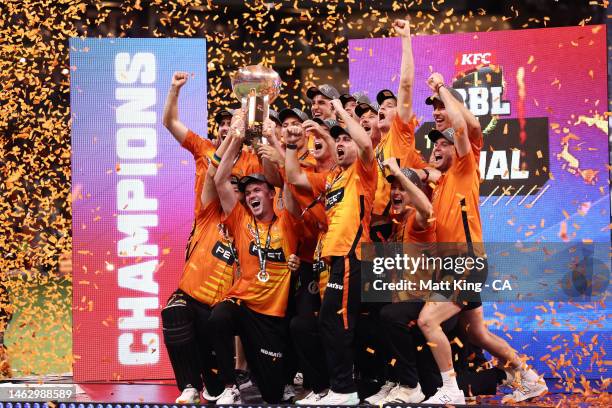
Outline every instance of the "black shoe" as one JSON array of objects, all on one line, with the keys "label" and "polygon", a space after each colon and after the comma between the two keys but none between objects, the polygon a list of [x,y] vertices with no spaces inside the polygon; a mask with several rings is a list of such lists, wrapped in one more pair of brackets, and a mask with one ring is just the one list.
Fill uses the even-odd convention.
[{"label": "black shoe", "polygon": [[251,379],[250,374],[248,371],[236,369],[236,385],[237,383],[239,390],[243,390],[253,385],[253,381]]}]

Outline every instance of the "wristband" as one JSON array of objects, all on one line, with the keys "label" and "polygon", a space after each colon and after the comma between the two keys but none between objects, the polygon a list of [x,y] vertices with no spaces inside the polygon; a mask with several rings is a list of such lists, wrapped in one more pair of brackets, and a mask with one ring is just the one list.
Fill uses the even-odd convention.
[{"label": "wristband", "polygon": [[215,153],[217,152],[214,152],[212,157],[214,161],[215,160],[218,164],[219,163],[221,162],[221,158]]},{"label": "wristband", "polygon": [[209,159],[209,165],[211,165],[216,168],[218,168],[220,163],[218,163],[213,159]]},{"label": "wristband", "polygon": [[425,174],[426,176],[424,180],[423,181],[427,182],[429,178],[430,173],[429,172],[426,168],[422,169],[422,170]]},{"label": "wristband", "polygon": [[439,93],[439,90],[440,88],[445,86],[445,84],[443,83],[441,83],[437,85],[436,88],[436,93]]},{"label": "wristband", "polygon": [[287,149],[292,150],[297,150],[297,144],[293,144],[287,143],[286,146]]}]

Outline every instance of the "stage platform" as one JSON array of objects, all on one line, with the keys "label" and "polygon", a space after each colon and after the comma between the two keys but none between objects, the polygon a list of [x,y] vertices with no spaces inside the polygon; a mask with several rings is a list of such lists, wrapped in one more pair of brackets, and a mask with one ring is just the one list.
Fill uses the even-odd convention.
[{"label": "stage platform", "polygon": [[[100,408],[97,403],[105,403],[101,408],[107,408],[107,403],[112,403],[111,408],[132,408],[136,406],[142,408],[146,405],[152,408],[156,405],[161,408],[165,405],[171,406],[176,405],[174,402],[179,393],[173,381],[167,380],[152,382],[145,381],[133,382],[89,383],[77,383],[78,393],[74,399],[55,408]],[[612,400],[609,393],[585,395],[581,394],[568,394],[559,392],[552,382],[549,382],[550,393],[531,402],[518,404],[515,406],[524,407],[606,407],[612,406]],[[267,407],[269,404],[264,403],[256,387],[250,387],[242,392],[244,407]],[[509,406],[501,404],[502,393],[495,396],[478,397],[477,401],[471,402],[466,406],[492,407]],[[420,404],[403,405],[407,407],[433,407],[437,405],[426,405]],[[297,398],[303,397],[304,392],[300,387],[296,387]],[[71,384],[70,378],[55,381],[62,384]],[[34,385],[41,383],[28,380],[27,383]],[[12,408],[21,408],[14,403],[17,401],[12,401]],[[1,404],[0,408],[10,408],[5,404]],[[274,404],[273,407],[291,405]],[[25,383],[12,379],[14,383]],[[27,408],[24,404],[20,407]],[[32,404],[30,408],[36,408]]]}]

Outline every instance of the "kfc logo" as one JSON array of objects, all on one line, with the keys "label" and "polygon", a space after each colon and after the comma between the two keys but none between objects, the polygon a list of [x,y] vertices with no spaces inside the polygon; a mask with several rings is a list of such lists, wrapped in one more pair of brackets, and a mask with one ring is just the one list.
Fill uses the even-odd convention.
[{"label": "kfc logo", "polygon": [[456,72],[463,72],[471,68],[474,68],[479,66],[495,64],[496,60],[494,52],[480,52],[460,53],[456,55],[455,64]]}]

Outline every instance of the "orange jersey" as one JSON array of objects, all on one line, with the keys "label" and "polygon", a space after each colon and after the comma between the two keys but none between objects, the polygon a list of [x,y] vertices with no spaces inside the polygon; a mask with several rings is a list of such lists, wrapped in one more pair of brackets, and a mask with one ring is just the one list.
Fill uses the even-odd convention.
[{"label": "orange jersey", "polygon": [[419,243],[432,243],[436,242],[435,227],[435,220],[429,224],[429,226],[423,230],[418,227],[415,222],[416,218],[416,210],[412,209],[405,219],[403,221],[393,220],[392,231],[390,238],[390,242]]},{"label": "orange jersey", "polygon": [[[464,243],[469,242],[482,243],[482,230],[479,209],[479,191],[480,179],[479,168],[472,149],[463,157],[455,156],[454,161],[448,171],[443,174],[433,192],[432,200],[434,215],[436,219],[436,234],[438,242],[457,243]],[[478,249],[477,254],[481,254]]]},{"label": "orange jersey", "polygon": [[325,195],[325,206],[328,229],[321,236],[321,257],[345,256],[355,249],[357,258],[361,260],[361,248],[359,244],[369,242],[369,227],[373,202],[377,184],[376,159],[369,164],[363,163],[359,155],[354,163],[345,170],[337,168],[327,173],[306,173],[315,196]]},{"label": "orange jersey", "polygon": [[415,148],[415,139],[414,135],[415,129],[418,123],[414,114],[409,122],[405,124],[397,114],[392,123],[390,130],[381,139],[375,150],[376,158],[378,162],[378,181],[375,199],[373,209],[373,214],[378,215],[384,215],[388,207],[390,199],[390,186],[385,177],[384,168],[382,164],[388,158],[394,157],[400,160],[399,166],[402,168],[408,167],[421,169],[427,166],[420,153]]},{"label": "orange jersey", "polygon": [[263,173],[263,168],[261,164],[258,159],[258,156],[254,153],[247,147],[244,146],[238,159],[235,163],[232,170],[232,174],[240,178],[254,173]]},{"label": "orange jersey", "polygon": [[[250,308],[256,312],[266,315],[284,317],[289,294],[291,273],[287,264],[289,256],[295,253],[301,228],[297,220],[286,211],[281,211],[279,216],[269,223],[256,222],[251,214],[238,202],[232,211],[226,218],[224,222],[228,229],[232,233],[239,258],[240,272],[240,277],[226,295],[227,298],[241,299]],[[269,276],[269,280],[265,282],[260,281],[257,276],[261,268],[256,238],[259,239],[260,247],[265,254],[265,269]]]},{"label": "orange jersey", "polygon": [[224,298],[225,294],[232,285],[234,258],[227,235],[222,233],[222,226],[221,222],[223,213],[218,199],[202,207],[196,218],[195,229],[187,248],[185,265],[179,284],[179,288],[195,299],[207,305],[212,306]]},{"label": "orange jersey", "polygon": [[208,169],[208,157],[212,155],[216,150],[216,148],[210,140],[201,137],[190,130],[189,130],[186,137],[181,146],[190,152],[194,156],[196,170],[194,190],[195,190],[195,197],[194,214],[197,219],[198,213],[201,209],[201,199],[200,199],[203,188],[203,184],[206,173]]},{"label": "orange jersey", "polygon": [[[326,229],[327,223],[325,210],[322,204],[318,202],[311,189],[303,189],[291,184],[287,184],[292,196],[299,206],[303,211],[302,218],[304,222],[304,234],[300,238],[298,247],[297,256],[302,260],[310,263],[314,262],[314,254],[320,232]],[[315,167],[302,165],[303,171],[314,173]],[[286,180],[286,174],[283,167],[280,172],[282,178]]]}]

